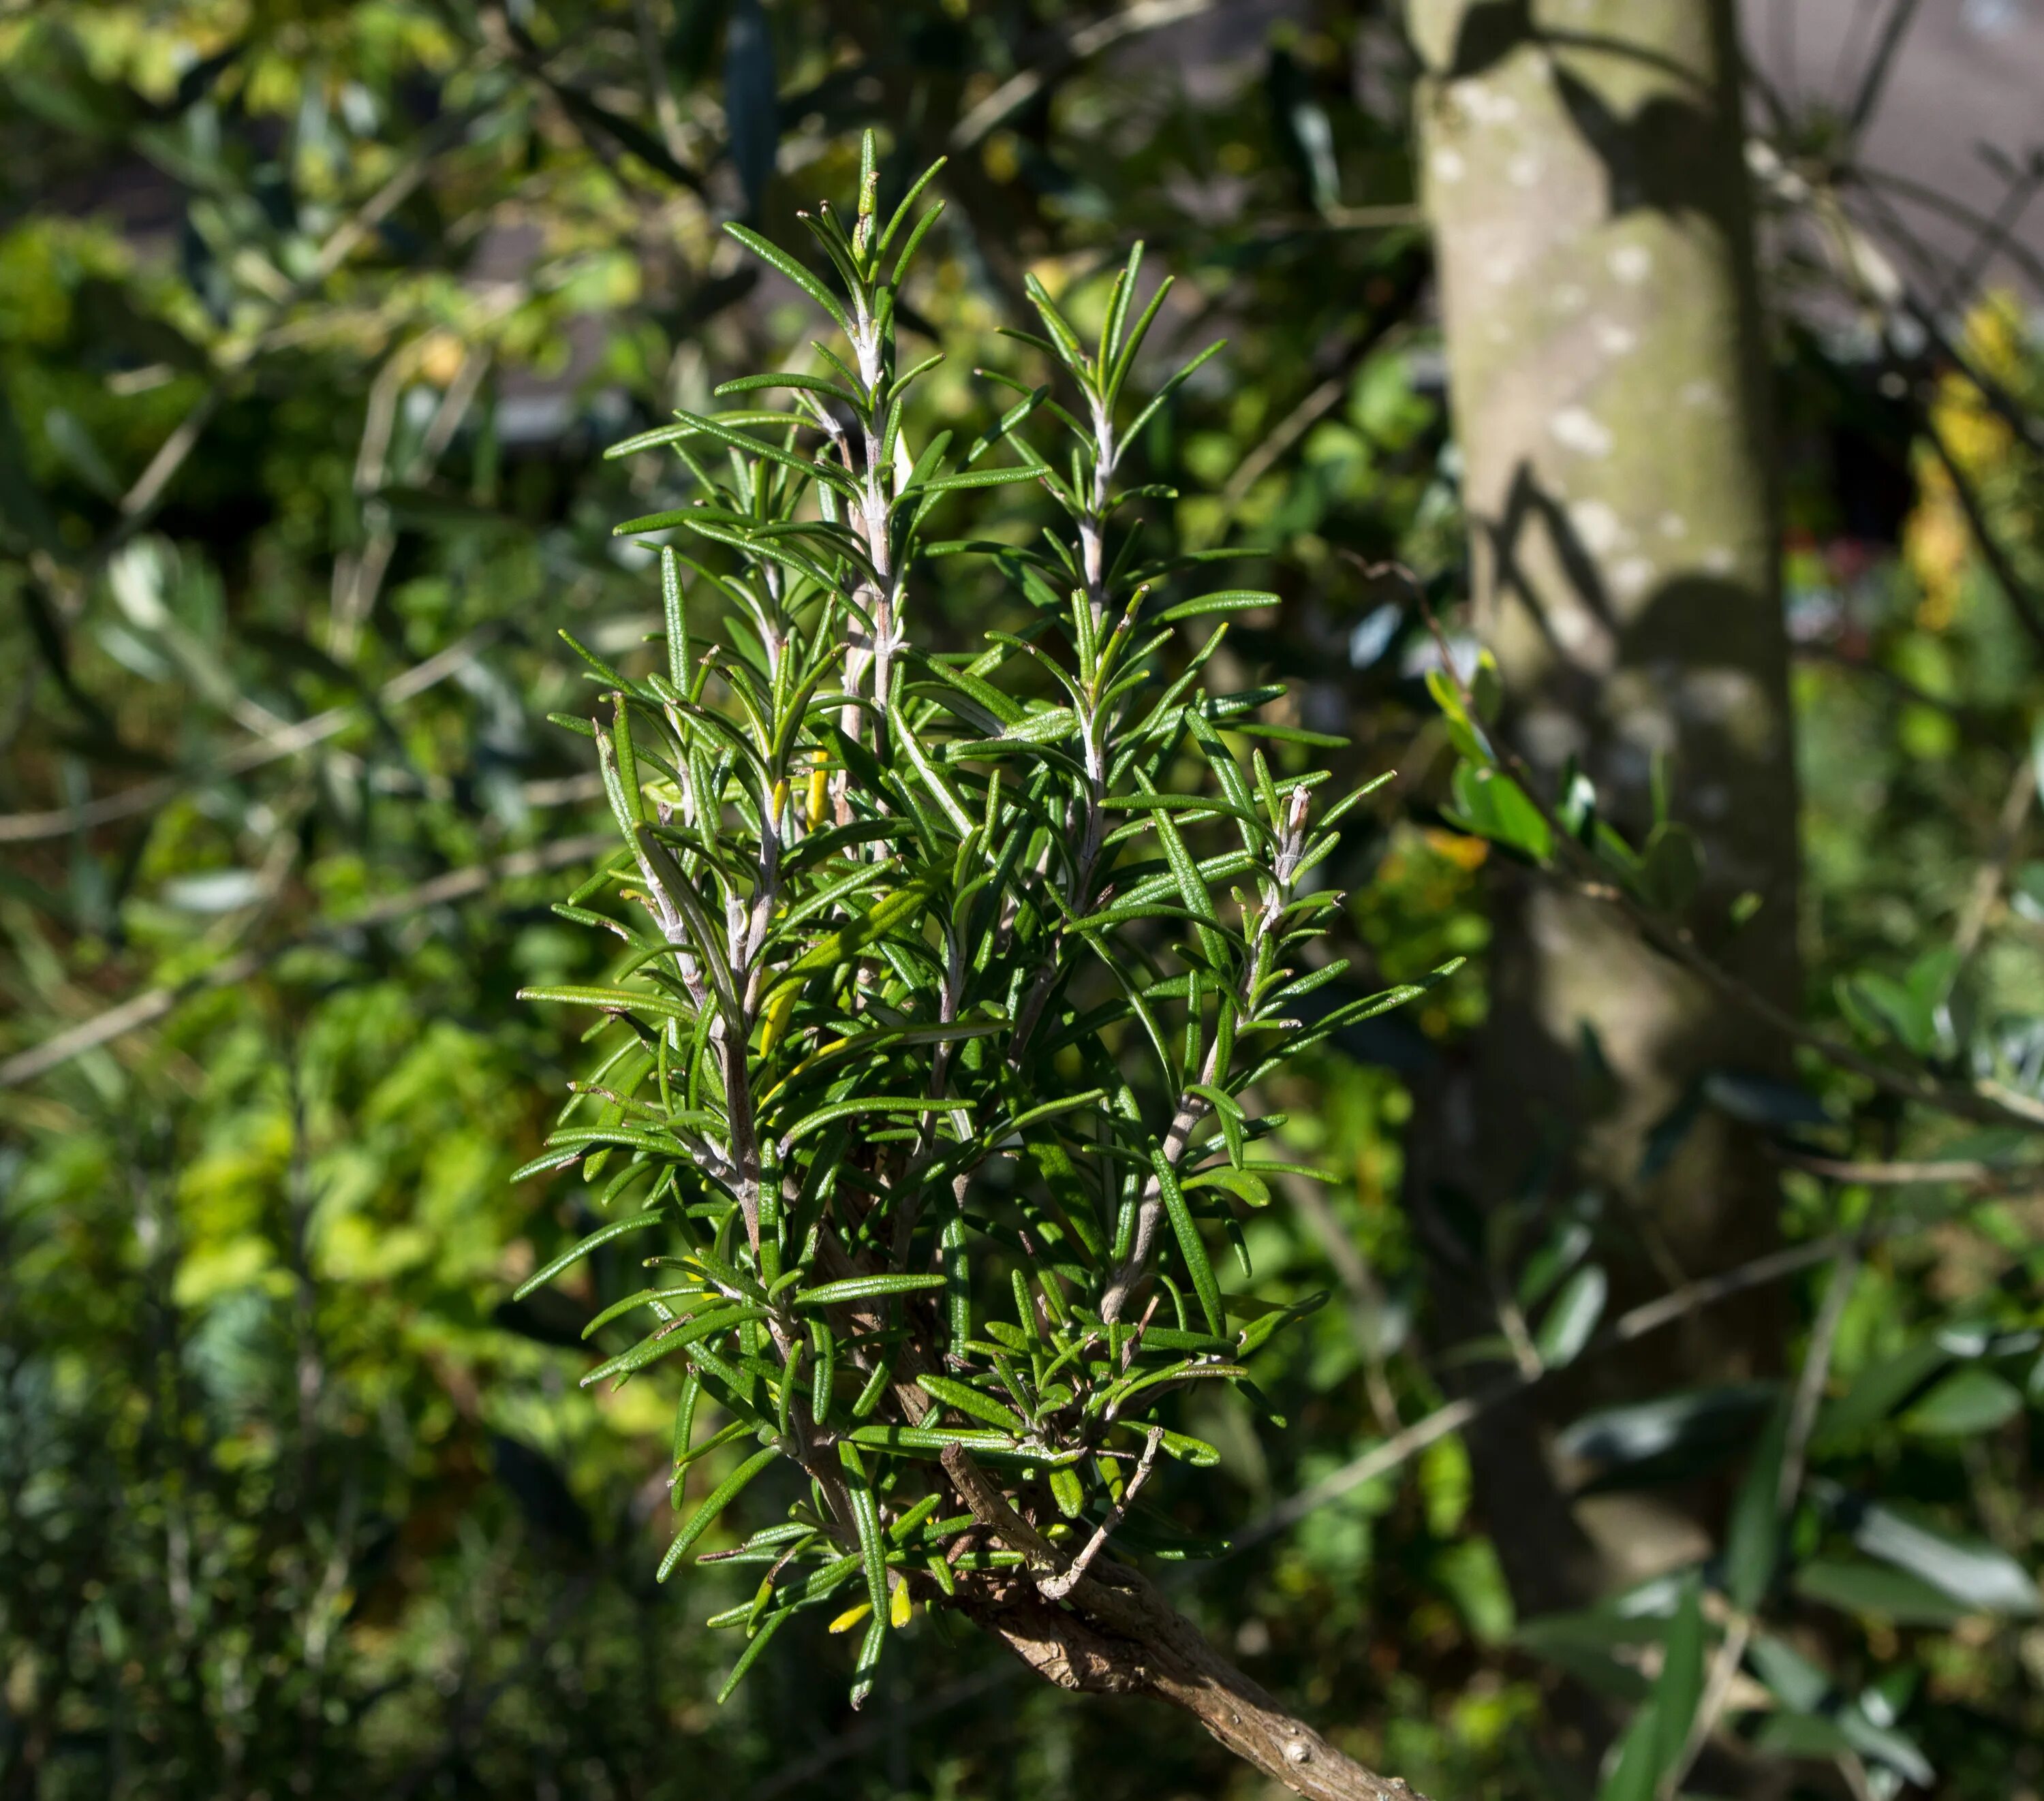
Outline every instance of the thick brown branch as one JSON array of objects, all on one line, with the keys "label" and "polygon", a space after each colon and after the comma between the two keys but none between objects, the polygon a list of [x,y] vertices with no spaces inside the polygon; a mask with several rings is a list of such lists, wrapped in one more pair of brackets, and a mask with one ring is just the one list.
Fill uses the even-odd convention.
[{"label": "thick brown branch", "polygon": [[[1020,1516],[961,1447],[953,1446],[944,1453],[943,1466],[967,1507],[986,1526],[1028,1560],[1028,1575],[960,1583],[959,1609],[1039,1674],[1062,1687],[1088,1692],[1145,1693],[1185,1710],[1229,1750],[1310,1801],[1416,1801],[1416,1793],[1400,1779],[1379,1776],[1347,1757],[1215,1651],[1201,1633],[1140,1573],[1125,1565],[1107,1563],[1095,1574],[1065,1569],[1057,1549]],[[1043,1588],[1052,1582],[1066,1592],[1062,1606],[1047,1597]]]}]

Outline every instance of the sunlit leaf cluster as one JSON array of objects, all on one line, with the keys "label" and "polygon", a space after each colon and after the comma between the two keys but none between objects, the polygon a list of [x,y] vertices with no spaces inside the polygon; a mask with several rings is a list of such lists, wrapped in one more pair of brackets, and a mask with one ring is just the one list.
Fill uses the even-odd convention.
[{"label": "sunlit leaf cluster", "polygon": [[[607,985],[533,989],[535,998],[597,1008],[597,1058],[528,1174],[578,1164],[613,1219],[532,1278],[536,1286],[617,1235],[643,1231],[647,1284],[591,1323],[640,1329],[585,1380],[624,1381],[670,1358],[682,1369],[672,1488],[682,1519],[662,1569],[672,1571],[743,1488],[782,1461],[803,1479],[789,1516],[731,1554],[766,1566],[755,1598],[717,1619],[748,1638],[739,1672],[794,1613],[822,1607],[865,1632],[855,1695],[870,1686],[889,1626],[1020,1554],[978,1539],[934,1461],[955,1446],[997,1477],[1016,1507],[1062,1535],[1093,1527],[1120,1502],[1153,1427],[1169,1456],[1209,1465],[1214,1449],[1162,1423],[1171,1395],[1201,1381],[1251,1385],[1247,1360],[1301,1311],[1223,1289],[1224,1265],[1253,1277],[1239,1218],[1270,1202],[1273,1177],[1317,1174],[1274,1153],[1258,1085],[1289,1055],[1419,991],[1396,989],[1300,1020],[1295,1004],[1347,969],[1315,948],[1340,897],[1314,880],[1359,791],[1333,797],[1307,757],[1327,740],[1262,718],[1278,687],[1224,692],[1208,678],[1226,628],[1191,623],[1271,599],[1238,589],[1170,599],[1193,556],[1138,563],[1118,466],[1143,420],[1211,350],[1136,405],[1129,382],[1168,283],[1138,306],[1140,249],[1115,278],[1090,344],[1040,286],[1032,288],[1050,371],[968,444],[938,431],[911,453],[907,401],[932,359],[902,367],[897,335],[901,281],[939,209],[913,212],[925,179],[883,214],[870,142],[855,211],[805,215],[837,285],[741,226],[732,234],[809,294],[842,334],[813,373],[779,372],[726,383],[720,394],[793,394],[793,409],[684,415],[614,451],[669,451],[694,479],[692,502],[619,528],[680,532],[662,552],[666,668],[636,682],[586,652],[602,705],[571,725],[592,738],[622,845],[558,911],[620,942]],[[1020,629],[987,631],[982,651],[934,655],[916,642],[916,582],[929,558],[989,556],[1014,586]],[[1032,543],[929,536],[968,490],[1020,484],[1047,497],[1055,523]],[[737,1442],[757,1447],[701,1501],[685,1500],[690,1464]]]}]

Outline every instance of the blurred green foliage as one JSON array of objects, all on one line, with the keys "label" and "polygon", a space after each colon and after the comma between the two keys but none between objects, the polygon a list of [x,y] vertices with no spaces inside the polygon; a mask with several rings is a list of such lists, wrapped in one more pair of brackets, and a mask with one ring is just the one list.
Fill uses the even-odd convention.
[{"label": "blurred green foliage", "polygon": [[[639,657],[659,609],[643,557],[609,528],[643,478],[594,455],[740,368],[775,366],[799,328],[792,294],[746,269],[713,228],[749,216],[786,238],[791,212],[855,171],[857,130],[891,134],[889,177],[948,152],[944,312],[973,328],[1019,317],[1022,275],[1055,289],[1147,239],[1185,279],[1158,356],[1188,339],[1232,342],[1147,436],[1147,478],[1180,487],[1178,525],[1259,548],[1245,574],[1284,596],[1280,624],[1233,636],[1244,674],[1300,685],[1300,723],[1347,731],[1358,775],[1397,766],[1335,876],[1355,894],[1340,950],[1385,981],[1477,951],[1485,856],[1447,827],[1447,736],[1419,678],[1430,643],[1399,586],[1369,571],[1396,555],[1444,603],[1462,555],[1434,342],[1420,309],[1427,271],[1406,166],[1406,63],[1374,8],[1189,6],[1157,33],[1084,33],[1093,16],[1044,4],[889,7],[754,0],[51,0],[0,13],[0,1794],[1052,1796],[1255,1791],[1252,1780],[1162,1714],[1025,1687],[990,1648],[919,1621],[868,1711],[844,1708],[851,1646],[784,1634],[725,1709],[727,1647],[651,1585],[663,1535],[668,1407],[651,1385],[576,1396],[583,1319],[634,1282],[622,1256],[594,1259],[578,1300],[506,1297],[594,1221],[574,1185],[510,1187],[574,1063],[565,1025],[511,999],[520,985],[595,975],[591,951],[545,912],[594,851],[600,797],[546,716],[577,686],[556,628],[616,658]],[[1796,1094],[1716,1097],[1759,1112],[1804,1162],[1963,1158],[1988,1174],[1958,1185],[1867,1186],[1800,1170],[1785,1185],[1792,1242],[1874,1224],[1837,1316],[1809,1473],[1771,1538],[1761,1523],[1593,1615],[1516,1620],[1450,1434],[1236,1556],[1194,1569],[1182,1601],[1260,1680],[1381,1766],[1440,1796],[1570,1795],[1589,1781],[1570,1695],[1610,1695],[1613,1725],[1674,1717],[1691,1652],[1715,1653],[1737,1605],[1764,1604],[1731,1696],[1732,1738],[1696,1780],[1719,1792],[1760,1781],[1763,1761],[1811,1791],[1992,1796],[2044,1788],[2035,1131],[1907,1104],[1812,1055]],[[1790,623],[1800,647],[1809,1013],[1868,1049],[2034,1105],[2044,1091],[2044,865],[2034,843],[2034,651],[1983,563],[1935,441],[2021,580],[2043,573],[2034,447],[2040,359],[2019,324],[1977,328],[1970,364],[2028,422],[2004,418],[1934,347],[1901,368],[1903,402],[1833,346],[1784,333],[1782,388],[1796,443],[1820,446],[1847,424],[1916,472],[1905,555],[1867,554],[1825,459],[1804,458]],[[1223,1452],[1220,1482],[1162,1489],[1189,1529],[1237,1532],[1459,1389],[1427,1328],[1427,1247],[1399,1202],[1412,1083],[1482,1016],[1480,965],[1279,1096],[1298,1149],[1353,1177],[1322,1216],[1270,1208],[1255,1223],[1258,1272],[1335,1289],[1260,1373],[1281,1434],[1224,1399],[1193,1426]],[[1583,1422],[1583,1467],[1619,1489],[1706,1464],[1728,1488],[1762,1490],[1774,1396],[1720,1396]],[[1631,1228],[1587,1200],[1529,1212],[1479,1251],[1557,1359],[1562,1297]],[[1795,1325],[1774,1362],[1796,1368],[1829,1266],[1788,1282]],[[933,601],[959,639],[986,603],[969,569]],[[963,418],[982,405],[960,369],[938,400]]]}]

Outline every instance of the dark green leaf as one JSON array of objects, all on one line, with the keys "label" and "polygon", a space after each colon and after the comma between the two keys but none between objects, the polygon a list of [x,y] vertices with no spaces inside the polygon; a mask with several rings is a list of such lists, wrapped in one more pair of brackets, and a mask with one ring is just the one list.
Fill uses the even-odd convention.
[{"label": "dark green leaf", "polygon": [[1906,1429],[1919,1435],[1938,1437],[1971,1437],[1994,1430],[2023,1411],[2023,1397],[2016,1387],[1992,1371],[1974,1364],[1950,1373],[1901,1416]]},{"label": "dark green leaf", "polygon": [[1608,1281],[1602,1267],[1593,1265],[1577,1269],[1565,1284],[1542,1321],[1535,1336],[1536,1349],[1544,1365],[1558,1369],[1573,1361],[1588,1343],[1603,1312],[1608,1292]]},{"label": "dark green leaf", "polygon": [[1858,1507],[1851,1534],[1857,1546],[1867,1554],[1917,1577],[1971,1608],[2017,1617],[2030,1618],[2041,1611],[2036,1575],[1998,1547],[1981,1540],[1961,1537],[1903,1514],[1890,1506],[1874,1503]]},{"label": "dark green leaf", "polygon": [[1160,1146],[1153,1143],[1151,1149],[1151,1163],[1169,1219],[1192,1280],[1209,1330],[1217,1335],[1225,1331],[1220,1288],[1177,1176]]},{"label": "dark green leaf", "polygon": [[540,1268],[519,1285],[513,1293],[513,1300],[522,1300],[602,1246],[618,1238],[659,1223],[663,1215],[650,1212],[614,1221],[599,1228]]},{"label": "dark green leaf", "polygon": [[793,1304],[805,1308],[817,1308],[904,1293],[936,1289],[944,1286],[946,1278],[941,1274],[882,1274],[850,1277],[830,1282],[796,1294]]},{"label": "dark green leaf", "polygon": [[1726,1587],[1735,1605],[1749,1613],[1758,1606],[1772,1582],[1780,1551],[1782,1511],[1779,1496],[1788,1423],[1789,1404],[1785,1397],[1776,1407],[1761,1434],[1734,1503],[1727,1530],[1724,1557]]},{"label": "dark green leaf", "polygon": [[709,1496],[673,1539],[658,1569],[657,1580],[664,1582],[683,1556],[732,1501],[766,1468],[781,1455],[776,1449],[761,1450],[744,1461]]}]

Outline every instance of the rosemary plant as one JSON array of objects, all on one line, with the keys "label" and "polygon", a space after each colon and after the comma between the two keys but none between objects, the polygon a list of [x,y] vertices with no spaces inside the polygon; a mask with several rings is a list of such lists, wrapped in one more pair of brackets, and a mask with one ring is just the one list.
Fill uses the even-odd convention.
[{"label": "rosemary plant", "polygon": [[[787,1621],[811,1610],[861,1635],[854,1703],[917,1606],[955,1608],[1068,1686],[1150,1690],[1191,1708],[1235,1748],[1308,1794],[1389,1793],[1220,1661],[1115,1549],[1155,1535],[1132,1504],[1158,1456],[1211,1465],[1216,1451],[1164,1423],[1170,1396],[1197,1381],[1250,1385],[1249,1360],[1302,1312],[1223,1287],[1216,1244],[1248,1265],[1237,1215],[1270,1202],[1272,1175],[1316,1173],[1262,1154],[1281,1119],[1258,1111],[1258,1088],[1287,1056],[1418,991],[1400,989],[1300,1022],[1293,1004],[1343,970],[1306,954],[1339,900],[1312,878],[1363,790],[1331,799],[1303,759],[1321,739],[1261,719],[1278,688],[1215,693],[1204,681],[1225,629],[1190,624],[1274,598],[1235,589],[1168,601],[1160,590],[1202,557],[1139,562],[1125,508],[1158,490],[1120,485],[1125,449],[1216,344],[1136,404],[1131,376],[1170,282],[1137,306],[1139,246],[1116,278],[1091,345],[1032,280],[1041,334],[1021,333],[1064,386],[1021,386],[989,430],[956,452],[943,431],[910,455],[904,410],[936,355],[901,366],[897,298],[942,204],[916,213],[933,167],[883,221],[870,137],[854,216],[803,214],[838,285],[742,225],[731,234],[807,294],[842,336],[810,373],[764,373],[724,384],[738,410],[678,418],[610,451],[678,456],[696,487],[691,504],[617,528],[684,536],[661,552],[665,669],[635,680],[582,651],[606,704],[568,725],[593,739],[622,845],[559,912],[622,943],[609,986],[533,989],[532,998],[597,1008],[600,1057],[526,1175],[578,1164],[612,1219],[534,1275],[528,1290],[632,1234],[648,1281],[591,1323],[638,1319],[644,1334],[588,1373],[586,1383],[644,1380],[663,1359],[681,1365],[667,1577],[740,1492],[781,1464],[799,1473],[786,1519],[717,1556],[762,1569],[755,1595],[711,1621],[740,1644],[727,1694]],[[1026,622],[966,655],[932,654],[914,634],[917,576],[930,558],[989,555],[1026,602]],[[1059,524],[1032,547],[931,536],[962,491],[1012,483],[1047,495]],[[705,1496],[684,1502],[690,1466],[733,1444],[747,1453]],[[792,395],[792,410],[747,410],[765,394]]]}]

